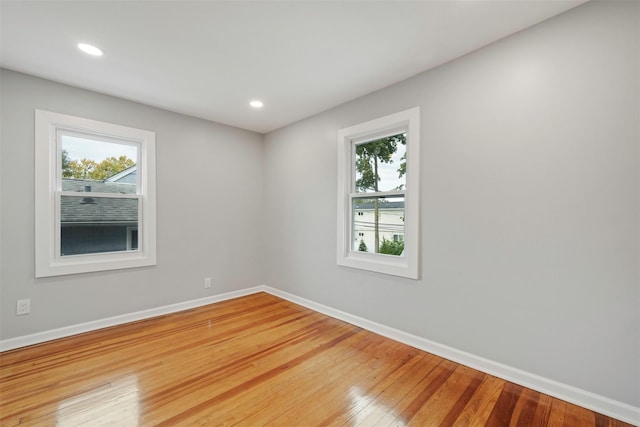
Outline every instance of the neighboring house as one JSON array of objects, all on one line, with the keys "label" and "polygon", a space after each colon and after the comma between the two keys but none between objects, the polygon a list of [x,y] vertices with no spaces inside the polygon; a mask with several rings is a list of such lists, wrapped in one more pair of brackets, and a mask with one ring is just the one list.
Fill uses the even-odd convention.
[{"label": "neighboring house", "polygon": [[135,185],[137,181],[137,165],[134,165],[120,172],[119,173],[108,178],[104,181],[105,183],[132,184],[135,192]]},{"label": "neighboring house", "polygon": [[103,181],[66,178],[62,178],[62,190],[67,191],[87,193],[83,197],[61,196],[61,255],[72,255],[133,250],[138,249],[138,199],[132,198],[105,197],[100,195],[109,194],[136,194],[136,166],[133,166]]},{"label": "neighboring house", "polygon": [[[379,243],[382,244],[383,238],[387,240],[399,242],[404,241],[404,214],[405,216],[404,202],[383,202],[379,203],[378,213],[379,217],[378,227],[379,233]],[[369,252],[373,252],[375,245],[375,208],[373,202],[355,204],[353,222],[353,228],[354,238],[353,249],[358,251],[361,240],[365,243]]]}]

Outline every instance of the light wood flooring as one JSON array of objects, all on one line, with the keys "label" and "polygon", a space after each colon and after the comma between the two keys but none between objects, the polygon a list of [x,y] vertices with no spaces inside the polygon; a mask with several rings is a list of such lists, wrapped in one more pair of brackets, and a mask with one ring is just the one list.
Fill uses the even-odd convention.
[{"label": "light wood flooring", "polygon": [[0,354],[0,426],[7,426],[197,426],[201,425],[282,426],[485,426],[629,426],[624,423],[424,352],[264,293],[260,293],[191,310],[93,332]]}]

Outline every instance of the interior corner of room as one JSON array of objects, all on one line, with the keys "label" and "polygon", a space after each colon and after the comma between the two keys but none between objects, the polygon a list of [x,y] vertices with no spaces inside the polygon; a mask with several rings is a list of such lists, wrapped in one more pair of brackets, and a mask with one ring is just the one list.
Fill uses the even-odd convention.
[{"label": "interior corner of room", "polygon": [[[133,81],[129,96],[118,97],[85,88],[84,82],[56,82],[20,70],[0,69],[1,110],[0,183],[0,349],[4,350],[264,291],[442,356],[630,422],[640,422],[640,5],[635,1],[590,1],[521,31],[401,81],[268,130],[243,128],[238,123],[218,122],[139,102]],[[47,110],[156,132],[156,264],[134,268],[35,278],[34,110]],[[336,234],[337,134],[340,129],[420,106],[418,280],[336,265]],[[261,114],[276,106],[265,101],[262,108],[250,107],[248,95],[244,115]],[[16,302],[29,300],[28,311],[29,315],[16,315]],[[191,86],[188,81],[164,83]],[[341,65],[327,64],[328,72]]]}]

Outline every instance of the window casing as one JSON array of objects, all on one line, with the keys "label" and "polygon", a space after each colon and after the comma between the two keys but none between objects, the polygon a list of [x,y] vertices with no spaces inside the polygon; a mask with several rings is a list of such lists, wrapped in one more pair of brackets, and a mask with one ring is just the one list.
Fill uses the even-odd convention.
[{"label": "window casing", "polygon": [[155,168],[155,133],[148,131],[46,111],[35,110],[35,167],[35,218],[36,256],[35,277],[43,277],[155,265],[156,261]]},{"label": "window casing", "polygon": [[420,113],[419,106],[411,109],[343,129],[338,132],[338,194],[337,263],[340,265],[415,279],[419,279],[419,166],[420,132],[419,127]]}]

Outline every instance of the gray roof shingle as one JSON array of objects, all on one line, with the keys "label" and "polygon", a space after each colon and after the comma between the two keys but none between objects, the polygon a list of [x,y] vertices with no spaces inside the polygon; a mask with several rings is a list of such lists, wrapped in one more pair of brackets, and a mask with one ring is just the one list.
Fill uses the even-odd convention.
[{"label": "gray roof shingle", "polygon": [[62,190],[81,193],[77,196],[62,195],[61,200],[61,224],[107,224],[136,225],[138,220],[138,198],[123,198],[101,197],[101,193],[122,194],[136,194],[135,185],[91,180],[73,179],[62,179]]}]

